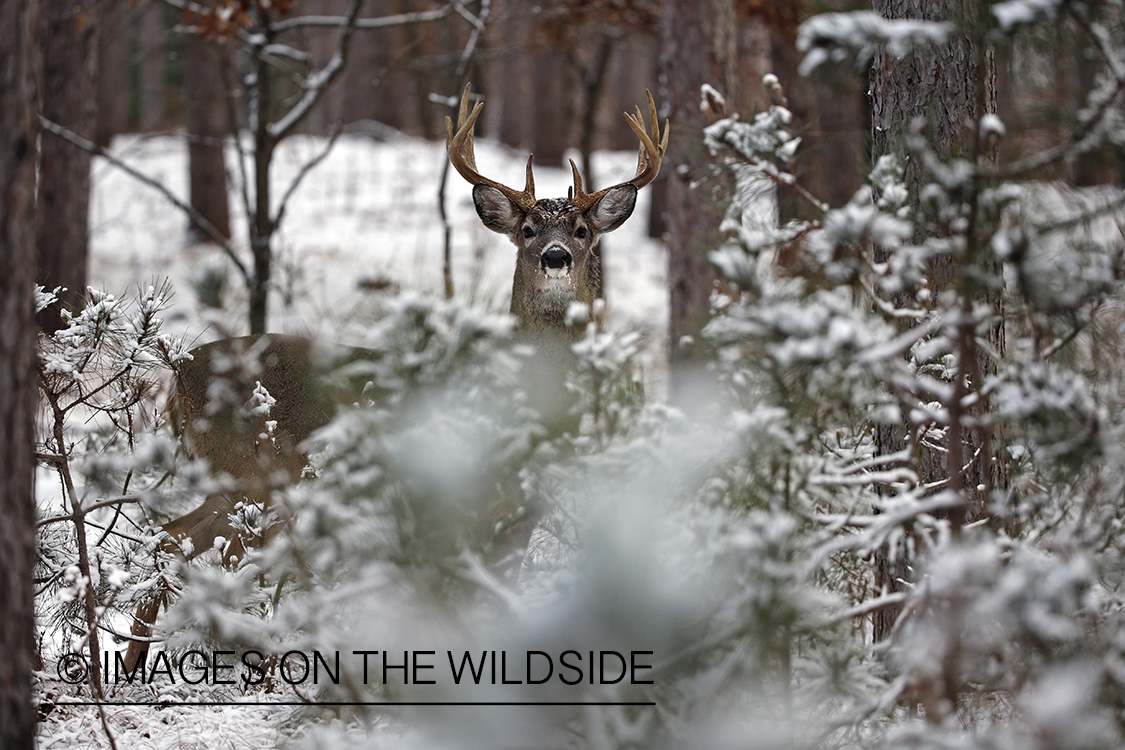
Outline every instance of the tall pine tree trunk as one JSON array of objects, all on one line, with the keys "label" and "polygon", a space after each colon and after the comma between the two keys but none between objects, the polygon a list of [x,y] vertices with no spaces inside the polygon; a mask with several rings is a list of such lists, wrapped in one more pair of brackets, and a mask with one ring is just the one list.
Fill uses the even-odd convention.
[{"label": "tall pine tree trunk", "polygon": [[[912,123],[921,118],[930,148],[939,159],[972,158],[977,125],[983,113],[996,111],[992,64],[988,52],[962,34],[940,47],[921,46],[900,60],[885,52],[876,57],[871,71],[870,92],[872,103],[873,161],[886,154],[896,155],[903,166],[905,182],[916,214],[920,209],[919,196],[926,179],[922,166],[908,151],[906,143]],[[933,2],[929,0],[875,0],[875,9],[886,18],[949,21],[964,29],[979,29],[989,10],[984,0],[960,0],[956,2]],[[892,557],[885,548],[876,555],[876,587],[889,592],[900,591],[910,576],[910,560]],[[934,300],[955,278],[952,255],[939,255],[930,261],[931,293]],[[876,430],[877,451],[884,455],[896,453],[905,446],[906,426],[879,425]],[[921,456],[922,480],[928,483],[950,477],[945,456],[924,450]],[[892,607],[877,611],[873,625],[873,639],[882,640],[890,634],[901,609]],[[964,487],[970,516],[980,504],[973,475],[968,477]],[[981,435],[967,435],[969,442],[980,445]],[[1003,327],[996,332],[996,343],[1002,347]],[[976,466],[985,464],[986,452]]]},{"label": "tall pine tree trunk", "polygon": [[139,68],[139,83],[138,102],[139,130],[146,133],[167,129],[170,125],[170,93],[167,81],[170,77],[168,68],[170,67],[167,40],[171,25],[165,17],[167,9],[162,3],[143,3],[140,7],[138,58],[136,63]]},{"label": "tall pine tree trunk", "polygon": [[95,78],[96,93],[95,98],[97,112],[94,143],[107,149],[116,135],[126,132],[128,127],[131,87],[125,83],[130,75],[130,36],[126,13],[131,7],[128,3],[109,2],[99,5],[97,70]]},{"label": "tall pine tree trunk", "polygon": [[[771,40],[771,57],[774,72],[785,85],[789,108],[800,127],[801,142],[796,155],[795,172],[798,183],[816,197],[832,206],[844,206],[865,182],[870,141],[869,110],[865,95],[867,80],[849,66],[822,65],[803,78],[797,73],[800,57],[791,39],[786,39],[775,33]],[[793,190],[780,186],[776,192],[781,223],[791,219],[814,220],[820,218],[809,204]]]},{"label": "tall pine tree trunk", "polygon": [[8,750],[31,750],[35,745],[36,714],[31,699],[34,632],[33,573],[35,558],[35,512],[33,486],[34,416],[36,393],[33,304],[35,216],[36,106],[41,73],[39,0],[6,0],[0,3],[0,49],[4,49],[0,70],[0,296],[0,467],[0,601],[4,605],[0,617],[0,746]]},{"label": "tall pine tree trunk", "polygon": [[[934,48],[922,46],[899,60],[885,52],[876,57],[871,71],[870,92],[872,104],[873,157],[896,153],[903,160],[906,184],[915,198],[923,176],[915,160],[906,157],[905,141],[911,124],[916,118],[924,118],[929,145],[940,159],[970,156],[977,120],[987,111],[994,111],[994,94],[990,85],[991,65],[979,46],[965,36],[955,36],[945,45]],[[953,22],[963,28],[978,28],[987,11],[985,0],[874,0],[875,9],[886,18]],[[987,100],[981,102],[982,87]]]},{"label": "tall pine tree trunk", "polygon": [[[37,236],[39,283],[48,289],[61,286],[67,290],[59,297],[63,307],[74,309],[80,304],[86,290],[89,232],[90,154],[58,137],[48,135],[42,139],[38,190],[39,210]],[[95,8],[94,1],[45,0],[43,4],[43,85],[41,111],[44,117],[63,126],[92,141],[95,135],[95,97],[94,82],[97,46]],[[62,323],[57,304],[40,314],[40,325],[47,330],[56,330]]]},{"label": "tall pine tree trunk", "polygon": [[[224,45],[213,43],[196,34],[187,34],[183,41],[185,115],[189,146],[189,190],[191,206],[225,237],[230,238],[230,227],[225,150],[225,138],[230,133],[229,112],[222,84],[222,56],[226,49]],[[188,228],[193,239],[200,242],[209,238],[192,223]]]},{"label": "tall pine tree trunk", "polygon": [[701,84],[708,83],[730,96],[735,91],[736,31],[732,0],[666,0],[663,8],[660,70],[665,86],[660,100],[669,108],[672,134],[662,170],[668,177],[664,206],[669,257],[668,276],[670,299],[670,360],[673,397],[677,400],[691,400],[691,393],[699,384],[703,369],[697,340],[710,312],[709,300],[716,274],[706,254],[718,246],[721,212],[707,189],[692,189],[691,181],[703,177],[708,157],[702,144],[703,117],[699,106]]}]

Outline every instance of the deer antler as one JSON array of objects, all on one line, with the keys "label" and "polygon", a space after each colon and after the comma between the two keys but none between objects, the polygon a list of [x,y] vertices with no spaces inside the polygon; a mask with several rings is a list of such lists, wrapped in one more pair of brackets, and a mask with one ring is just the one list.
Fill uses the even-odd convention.
[{"label": "deer antler", "polygon": [[582,189],[582,179],[574,160],[570,159],[574,181],[574,186],[568,196],[581,211],[585,211],[595,204],[608,192],[626,184],[632,184],[639,189],[644,187],[653,181],[659,172],[663,155],[666,151],[669,135],[669,129],[667,121],[662,135],[661,135],[655,103],[650,92],[646,90],[649,108],[651,136],[646,130],[641,109],[637,107],[636,116],[625,113],[628,124],[640,140],[637,171],[636,175],[631,179],[591,194],[584,193]]},{"label": "deer antler", "polygon": [[526,181],[524,191],[519,191],[483,176],[477,170],[475,161],[474,140],[473,134],[475,123],[483,107],[483,101],[477,101],[470,114],[468,109],[471,87],[471,83],[466,85],[460,103],[456,133],[450,117],[446,117],[447,148],[451,164],[472,185],[483,184],[494,188],[499,191],[526,213],[531,210],[536,202],[532,169],[533,156],[529,155],[526,170]]}]

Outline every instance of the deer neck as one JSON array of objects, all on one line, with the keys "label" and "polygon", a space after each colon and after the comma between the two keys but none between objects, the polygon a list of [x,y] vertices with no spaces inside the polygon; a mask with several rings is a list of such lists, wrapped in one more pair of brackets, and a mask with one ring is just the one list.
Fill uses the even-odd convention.
[{"label": "deer neck", "polygon": [[543,273],[537,269],[518,268],[514,279],[510,312],[517,318],[519,337],[530,343],[566,342],[567,349],[570,343],[581,338],[584,331],[584,325],[568,325],[568,318],[573,304],[580,303],[592,309],[596,276],[601,271],[595,264],[591,264],[582,275],[560,280],[552,285],[543,286],[535,275]]}]

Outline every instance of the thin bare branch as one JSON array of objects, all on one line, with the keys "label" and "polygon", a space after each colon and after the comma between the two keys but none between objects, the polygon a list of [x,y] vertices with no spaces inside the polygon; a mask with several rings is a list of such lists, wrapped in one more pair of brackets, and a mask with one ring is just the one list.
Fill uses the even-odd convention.
[{"label": "thin bare branch", "polygon": [[335,54],[323,68],[308,77],[304,94],[292,108],[279,120],[268,127],[269,134],[277,142],[290,133],[293,129],[318,102],[328,87],[343,69],[347,56],[350,40],[358,14],[363,4],[363,0],[353,0],[348,12],[341,24],[341,33]]},{"label": "thin bare branch", "polygon": [[222,80],[225,92],[225,103],[227,108],[230,125],[234,135],[233,142],[236,150],[240,180],[239,191],[246,217],[252,216],[252,204],[249,191],[249,178],[247,167],[249,156],[242,142],[241,131],[236,103],[236,87],[232,77],[231,66],[220,65]]},{"label": "thin bare branch", "polygon": [[[354,25],[355,29],[375,29],[407,24],[438,21],[454,13],[454,2],[439,9],[398,14],[375,18],[362,18],[355,21]],[[339,27],[345,23],[346,16],[302,16],[282,20],[272,24],[272,29],[276,34],[298,28],[315,27]]]},{"label": "thin bare branch", "polygon": [[474,16],[467,11],[461,3],[454,0],[453,4],[459,12],[473,27],[468,40],[460,58],[456,72],[459,78],[463,78],[467,72],[469,63],[475,53],[479,39],[485,28],[485,22],[490,14],[491,0],[482,0],[480,11],[478,15]]},{"label": "thin bare branch", "polygon": [[326,158],[333,148],[342,130],[342,126],[338,123],[325,145],[317,155],[302,165],[298,173],[290,183],[280,202],[276,215],[273,222],[276,227],[280,225],[286,211],[289,200],[307,175]]},{"label": "thin bare branch", "polygon": [[[457,13],[474,27],[478,32],[483,32],[484,28],[484,18],[471,13],[460,0],[451,0],[451,4]],[[482,15],[487,17],[487,6],[490,5],[490,0],[482,0]]]},{"label": "thin bare branch", "polygon": [[195,209],[172,193],[166,185],[144,174],[118,158],[105,149],[87,140],[70,130],[40,115],[39,120],[43,129],[90,153],[104,158],[111,164],[137,180],[160,192],[163,196],[184,213],[194,225],[206,234],[208,238],[224,251],[245,278],[249,279],[248,270],[239,258],[230,242],[215,228],[213,224]]},{"label": "thin bare branch", "polygon": [[[130,495],[106,499],[83,508],[83,514],[89,513],[102,508],[118,506],[125,504],[140,503],[140,495]],[[37,526],[41,527],[55,523],[65,521],[74,521],[76,516],[72,513],[63,515],[40,519],[37,522]]]}]

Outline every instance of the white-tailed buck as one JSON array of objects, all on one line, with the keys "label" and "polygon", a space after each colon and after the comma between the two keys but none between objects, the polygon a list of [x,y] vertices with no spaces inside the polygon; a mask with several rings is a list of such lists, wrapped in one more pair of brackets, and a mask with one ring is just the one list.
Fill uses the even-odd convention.
[{"label": "white-tailed buck", "polygon": [[[640,110],[625,116],[640,142],[637,171],[630,180],[587,194],[577,167],[571,160],[574,183],[566,198],[536,199],[530,156],[523,190],[517,190],[483,176],[476,167],[473,130],[484,103],[479,101],[469,112],[471,89],[467,85],[461,99],[456,129],[447,117],[447,150],[452,165],[471,185],[476,211],[486,227],[509,237],[517,249],[511,305],[521,337],[539,347],[526,372],[525,389],[549,431],[571,427],[570,399],[562,382],[571,363],[570,344],[581,331],[567,325],[568,310],[577,303],[592,305],[601,269],[596,247],[602,235],[620,227],[634,211],[637,191],[656,178],[668,142],[668,127],[661,133],[654,100],[648,93],[649,133]],[[260,539],[249,539],[231,523],[231,512],[244,497],[268,498],[271,486],[297,480],[305,461],[298,445],[332,417],[335,399],[323,384],[310,341],[298,337],[267,335],[220,341],[192,350],[193,359],[175,369],[175,404],[183,434],[192,452],[209,460],[214,471],[230,475],[240,488],[236,493],[215,493],[195,510],[162,526],[170,538],[166,547],[189,557],[211,548],[217,539],[224,539],[223,561],[235,561]],[[491,537],[481,550],[495,565],[517,570],[542,511],[525,503],[515,490],[491,505],[492,518],[482,519]],[[265,419],[244,406],[251,402],[258,380],[277,401],[268,418],[276,423],[266,439]],[[138,607],[132,635],[147,638],[161,602],[158,597]],[[125,668],[132,669],[146,644],[131,640]]]},{"label": "white-tailed buck", "polygon": [[661,133],[653,97],[646,91],[651,132],[646,130],[644,116],[638,106],[636,115],[624,114],[640,143],[636,175],[629,180],[591,193],[584,192],[581,174],[571,159],[574,184],[566,198],[536,199],[531,156],[527,160],[525,186],[520,191],[484,176],[477,170],[473,130],[484,105],[480,100],[469,110],[471,86],[467,84],[461,98],[456,131],[450,118],[446,119],[447,149],[451,163],[473,187],[473,199],[477,213],[486,227],[507,236],[517,248],[510,312],[517,317],[522,337],[538,346],[537,358],[529,365],[525,384],[532,403],[549,429],[566,429],[571,402],[562,381],[571,363],[570,345],[583,329],[567,325],[568,312],[575,303],[591,307],[601,274],[601,256],[595,251],[602,235],[620,227],[634,210],[638,190],[652,182],[658,174],[668,140],[668,127]]},{"label": "white-tailed buck", "polygon": [[584,192],[580,171],[571,159],[574,183],[567,198],[535,199],[531,155],[527,161],[525,187],[519,191],[484,176],[477,171],[474,149],[474,127],[484,104],[478,101],[469,113],[470,86],[466,86],[460,105],[456,132],[447,117],[447,148],[452,165],[473,187],[473,199],[478,214],[486,227],[509,237],[518,249],[513,285],[511,312],[519,319],[521,328],[532,333],[566,333],[566,314],[572,303],[592,304],[601,272],[599,256],[594,252],[602,235],[620,227],[633,212],[638,190],[656,178],[668,140],[667,126],[661,138],[654,100],[648,95],[652,134],[647,133],[641,112],[625,116],[641,143],[636,175],[631,180],[591,193]]}]

